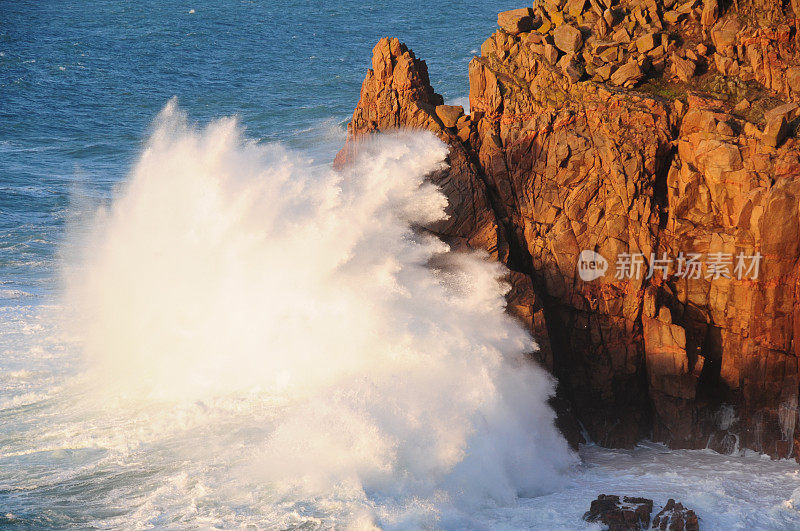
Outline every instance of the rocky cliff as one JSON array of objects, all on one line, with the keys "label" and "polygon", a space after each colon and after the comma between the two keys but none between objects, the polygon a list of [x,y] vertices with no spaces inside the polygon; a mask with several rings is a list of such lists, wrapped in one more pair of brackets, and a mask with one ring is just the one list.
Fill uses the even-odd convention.
[{"label": "rocky cliff", "polygon": [[[800,334],[800,141],[796,137],[800,84],[800,1],[739,0],[731,3],[714,0],[537,0],[532,7],[499,14],[497,30],[469,65],[470,111],[446,105],[430,85],[425,63],[395,39],[382,39],[376,47],[338,164],[345,164],[365,134],[402,127],[429,129],[450,145],[449,168],[431,177],[449,197],[451,219],[428,228],[457,247],[485,249],[510,268],[509,310],[526,322],[542,347],[536,356],[559,380],[560,423],[570,439],[578,438],[575,418],[593,440],[608,446],[630,446],[647,437],[675,448],[753,449],[776,457],[800,456],[798,413]],[[599,279],[583,275],[594,265]]]}]

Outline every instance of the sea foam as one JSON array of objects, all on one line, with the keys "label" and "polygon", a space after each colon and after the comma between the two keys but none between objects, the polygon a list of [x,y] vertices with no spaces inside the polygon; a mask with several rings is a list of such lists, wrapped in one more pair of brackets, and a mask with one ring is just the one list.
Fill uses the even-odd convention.
[{"label": "sea foam", "polygon": [[[187,442],[186,459],[200,470],[223,466],[228,488],[269,484],[272,504],[323,499],[347,500],[337,522],[360,526],[461,526],[471,507],[513,503],[517,496],[553,491],[575,458],[554,426],[554,413],[545,403],[555,387],[551,378],[525,356],[536,346],[522,326],[504,312],[503,268],[480,253],[454,254],[445,243],[414,228],[445,218],[446,197],[424,177],[444,164],[447,146],[428,133],[410,132],[378,136],[364,143],[354,164],[341,173],[315,165],[278,145],[262,145],[247,139],[235,118],[219,119],[202,128],[191,124],[172,100],[159,115],[142,155],[111,204],[99,210],[66,276],[68,304],[76,310],[72,328],[82,341],[94,396],[118,416],[144,408],[154,413],[206,408],[191,425],[232,423],[204,406],[235,399],[269,415],[253,414],[254,430],[229,428],[217,441],[211,429],[201,444]],[[180,423],[152,422],[178,431]]]}]

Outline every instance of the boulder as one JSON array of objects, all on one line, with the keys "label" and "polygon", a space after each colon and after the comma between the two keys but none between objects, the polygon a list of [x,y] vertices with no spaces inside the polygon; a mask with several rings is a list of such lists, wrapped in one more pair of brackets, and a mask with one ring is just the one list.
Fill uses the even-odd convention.
[{"label": "boulder", "polygon": [[574,18],[578,17],[583,13],[587,0],[567,0],[566,7],[566,11]]},{"label": "boulder", "polygon": [[797,91],[800,91],[800,66],[794,66],[786,69],[786,79],[788,87],[792,88]]},{"label": "boulder", "polygon": [[482,43],[480,50],[482,56],[488,56],[492,53],[496,52],[496,43],[494,37],[495,36],[491,36]]},{"label": "boulder", "polygon": [[737,36],[741,28],[737,19],[733,18],[726,18],[715,25],[711,31],[712,41],[718,52],[730,56],[735,56],[733,50],[738,41]]},{"label": "boulder", "polygon": [[537,32],[529,32],[521,37],[521,42],[525,43],[529,45],[540,45],[545,42],[545,38],[541,33]]},{"label": "boulder", "polygon": [[609,28],[613,27],[615,23],[615,17],[611,9],[608,8],[604,10],[603,14],[603,18]]},{"label": "boulder", "polygon": [[467,124],[458,128],[457,135],[462,142],[466,142],[469,140],[472,133],[471,127]]},{"label": "boulder", "polygon": [[548,12],[551,21],[554,26],[557,27],[565,23],[564,13],[560,11],[555,12]]},{"label": "boulder", "polygon": [[659,34],[655,33],[648,33],[636,39],[636,46],[639,53],[646,53],[655,48],[660,42],[659,38]]},{"label": "boulder", "polygon": [[733,111],[738,114],[742,114],[751,108],[751,103],[745,98],[744,98],[734,106]]},{"label": "boulder", "polygon": [[464,111],[463,106],[441,105],[435,106],[435,112],[445,127],[450,128],[455,127],[460,117],[464,115]]},{"label": "boulder", "polygon": [[608,36],[609,30],[609,25],[603,17],[599,17],[596,22],[594,28],[594,32],[599,38],[604,39]]},{"label": "boulder", "polygon": [[708,28],[714,25],[718,19],[719,11],[718,0],[705,0],[702,12],[701,19],[701,23],[703,27]]},{"label": "boulder", "polygon": [[546,60],[552,65],[556,65],[558,58],[558,50],[551,44],[544,44],[544,51],[543,55]]},{"label": "boulder", "polygon": [[503,12],[498,14],[497,23],[502,29],[511,34],[516,34],[533,30],[533,13],[531,8],[521,8]]},{"label": "boulder", "polygon": [[664,531],[699,531],[699,523],[698,518],[694,511],[686,508],[680,503],[676,503],[674,499],[669,499],[666,505],[654,518],[652,524],[652,529]]},{"label": "boulder", "polygon": [[653,507],[653,501],[645,498],[631,497],[622,497],[615,495],[601,495],[591,502],[590,510],[584,514],[583,519],[589,522],[595,522],[605,524],[610,531],[637,531],[649,528],[651,514]]},{"label": "boulder", "polygon": [[717,122],[717,132],[724,136],[735,136],[735,131],[728,122],[724,121]]},{"label": "boulder", "polygon": [[555,13],[560,11],[563,4],[563,0],[544,0],[544,9],[549,13]]},{"label": "boulder", "polygon": [[764,116],[766,123],[763,135],[763,140],[767,145],[777,148],[788,134],[790,129],[789,123],[794,115],[798,108],[798,104],[794,103],[788,103],[774,108],[766,112]]},{"label": "boulder", "polygon": [[551,32],[554,26],[551,20],[544,14],[541,18],[541,25],[537,29],[538,32],[542,34],[547,34]]},{"label": "boulder", "polygon": [[567,54],[558,61],[557,65],[566,76],[574,83],[580,80],[584,72],[584,68],[577,60],[575,54]]},{"label": "boulder", "polygon": [[626,28],[622,27],[615,32],[612,36],[613,40],[620,43],[627,43],[631,42],[630,35]]},{"label": "boulder", "polygon": [[579,51],[583,43],[583,39],[580,30],[568,24],[563,24],[556,29],[553,33],[554,43],[557,48],[565,53],[575,53]]},{"label": "boulder", "polygon": [[602,60],[608,62],[616,62],[619,60],[620,54],[619,46],[611,46],[601,51],[598,50],[599,55]]},{"label": "boulder", "polygon": [[636,61],[629,61],[629,62],[619,67],[611,76],[610,80],[615,85],[628,87],[633,86],[641,80],[644,76],[644,75]]},{"label": "boulder", "polygon": [[612,66],[609,62],[609,64],[604,65],[595,69],[595,74],[600,80],[605,82],[609,80],[612,74]]},{"label": "boulder", "polygon": [[671,25],[676,24],[683,18],[684,14],[674,10],[672,10],[664,13],[663,17],[664,21]]},{"label": "boulder", "polygon": [[765,128],[762,136],[764,143],[774,148],[777,148],[787,136],[789,131],[789,125],[785,115],[779,115],[767,119]]},{"label": "boulder", "polygon": [[687,82],[694,76],[696,69],[696,64],[692,61],[688,59],[681,59],[678,55],[673,53],[671,58],[672,64],[672,72],[682,81]]}]

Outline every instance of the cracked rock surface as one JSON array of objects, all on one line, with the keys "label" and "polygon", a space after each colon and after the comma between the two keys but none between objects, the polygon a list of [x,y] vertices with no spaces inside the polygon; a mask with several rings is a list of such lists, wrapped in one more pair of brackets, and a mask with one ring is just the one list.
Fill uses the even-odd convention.
[{"label": "cracked rock surface", "polygon": [[[428,228],[456,247],[484,249],[510,268],[509,310],[527,324],[541,346],[536,358],[559,379],[559,426],[574,443],[579,437],[579,422],[594,441],[606,446],[629,447],[646,437],[676,448],[711,448],[724,452],[744,447],[782,458],[800,456],[798,417],[800,331],[800,142],[795,136],[800,98],[800,24],[792,6],[761,0],[739,0],[738,8],[725,2],[634,0],[547,0],[500,19],[504,26],[487,39],[469,65],[470,113],[446,107],[429,83],[426,65],[395,38],[378,42],[337,164],[345,164],[366,134],[403,127],[428,129],[450,145],[449,168],[431,176],[449,198],[451,219]],[[584,249],[599,252],[609,263],[605,276],[588,282],[579,278],[578,257]],[[676,271],[677,259],[696,255],[703,257],[703,269],[688,275]],[[615,274],[630,256],[641,257],[641,274]],[[758,272],[736,269],[738,258],[761,256]],[[671,259],[671,268],[658,267],[663,257]],[[710,258],[724,263],[709,271]]]}]

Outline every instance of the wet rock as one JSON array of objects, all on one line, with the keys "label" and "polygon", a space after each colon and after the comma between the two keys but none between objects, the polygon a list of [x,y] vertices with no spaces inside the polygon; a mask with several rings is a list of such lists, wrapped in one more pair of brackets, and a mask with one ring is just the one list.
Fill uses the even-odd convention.
[{"label": "wet rock", "polygon": [[653,501],[645,498],[627,497],[620,498],[620,496],[600,494],[596,500],[592,501],[590,509],[583,517],[587,522],[597,522],[606,525],[609,531],[637,531],[649,528],[651,514],[653,507]]},{"label": "wet rock", "polygon": [[[462,143],[439,125],[440,121],[434,118],[436,106],[443,104],[443,98],[433,90],[429,82],[426,65],[396,39],[385,38],[380,40],[373,50],[373,68],[368,72],[362,85],[361,98],[348,125],[348,138],[346,144],[336,157],[335,166],[341,168],[353,158],[361,140],[374,132],[409,127],[429,130],[451,145],[450,168],[432,175],[431,180],[441,186],[449,201],[447,212],[449,219],[429,227],[434,232],[447,235],[446,239],[456,248],[479,248],[500,259],[506,254],[506,245],[499,231],[486,188]],[[488,78],[485,90],[491,90],[489,86],[497,87],[495,78]],[[480,112],[473,112],[472,116],[480,116]]]},{"label": "wet rock", "polygon": [[674,499],[669,499],[666,505],[653,519],[652,528],[663,531],[699,531],[699,523],[698,518],[694,511],[686,508],[680,503],[676,503]]}]

